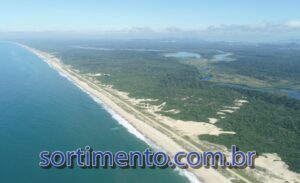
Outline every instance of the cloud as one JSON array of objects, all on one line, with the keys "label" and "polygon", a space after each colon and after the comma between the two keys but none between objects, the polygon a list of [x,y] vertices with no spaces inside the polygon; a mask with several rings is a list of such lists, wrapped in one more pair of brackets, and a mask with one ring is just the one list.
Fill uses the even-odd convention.
[{"label": "cloud", "polygon": [[300,20],[293,20],[286,22],[286,26],[292,28],[300,28]]},{"label": "cloud", "polygon": [[291,40],[300,38],[300,21],[294,20],[278,23],[263,22],[256,24],[243,24],[245,25],[237,24],[233,24],[213,25],[191,30],[186,29],[182,29],[174,27],[167,28],[163,30],[157,31],[157,35],[161,32],[166,35],[170,35],[180,37],[195,37],[203,39],[218,41],[218,40],[225,41],[264,41],[285,40],[289,39]]},{"label": "cloud", "polygon": [[[296,20],[286,21],[287,22],[277,23],[263,22],[256,24],[232,24],[212,25],[204,27],[192,29],[186,29],[179,27],[174,26],[156,29],[149,27],[131,27],[122,29],[114,30],[106,30],[105,33],[116,33],[130,35],[140,35],[157,36],[161,37],[165,36],[184,37],[212,37],[218,35],[220,36],[225,35],[230,35],[234,36],[243,35],[247,36],[251,35],[256,36],[254,35],[260,36],[281,35],[287,35],[291,34],[300,36],[300,21]],[[101,31],[98,32],[101,33]]]},{"label": "cloud", "polygon": [[288,21],[283,23],[279,23],[275,24],[276,23],[263,22],[258,24],[246,25],[233,24],[229,25],[227,25],[209,26],[201,30],[197,30],[200,32],[205,32],[205,31],[213,33],[213,32],[218,33],[230,33],[228,32],[237,33],[285,33],[291,31],[300,31],[300,21],[294,21],[296,20],[292,21]]},{"label": "cloud", "polygon": [[81,36],[86,37],[123,38],[199,38],[204,40],[221,41],[263,41],[286,40],[300,40],[300,20],[290,20],[288,21],[279,23],[263,22],[255,24],[234,24],[212,25],[208,26],[194,25],[199,28],[191,29],[185,29],[181,27],[173,26],[157,29],[159,28],[143,27],[130,27],[117,29],[97,30],[77,30],[61,31],[57,30],[47,31],[38,31],[31,35],[43,35],[48,36],[55,35],[53,36],[62,35],[67,37],[74,36],[72,37]]}]

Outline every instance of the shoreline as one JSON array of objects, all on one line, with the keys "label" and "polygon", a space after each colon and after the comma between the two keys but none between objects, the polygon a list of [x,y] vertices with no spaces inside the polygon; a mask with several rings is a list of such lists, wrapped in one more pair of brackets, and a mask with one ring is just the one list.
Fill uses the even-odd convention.
[{"label": "shoreline", "polygon": [[[146,111],[146,113],[135,108],[135,104],[140,100],[156,100],[154,99],[140,99],[128,98],[126,93],[114,89],[109,85],[104,85],[97,81],[87,75],[81,73],[77,70],[68,65],[63,64],[61,60],[49,53],[15,42],[8,41],[11,43],[20,46],[38,57],[50,67],[59,73],[63,77],[67,79],[81,90],[87,94],[97,103],[107,111],[118,123],[124,127],[131,133],[151,147],[156,150],[162,150],[168,153],[171,159],[177,151],[191,151],[204,152],[207,147],[203,146],[203,142],[199,142],[192,137],[196,137],[199,132],[212,135],[217,135],[220,133],[229,133],[214,127],[214,122],[218,119],[212,118],[208,118],[210,122],[195,122],[191,121],[185,122],[171,119],[155,114],[155,110]],[[218,169],[208,168],[191,169],[193,168],[185,169],[175,168],[174,171],[178,172],[180,176],[185,176],[191,183],[206,182],[229,182],[236,181],[249,183],[250,182],[267,182],[271,183],[276,182],[280,183],[284,180],[290,182],[298,182],[300,179],[300,174],[288,170],[287,166],[277,154],[265,153],[257,159],[257,166],[262,168],[262,170],[247,169],[244,171],[228,169]],[[181,133],[185,131],[177,131],[179,127],[181,129],[186,128],[190,132],[197,131],[196,135],[192,133],[189,134]],[[190,138],[185,138],[185,135],[194,135]],[[272,163],[272,168],[267,165]],[[242,99],[237,101],[242,103]]]},{"label": "shoreline", "polygon": [[[77,73],[71,70],[68,66],[61,63],[59,59],[48,53],[44,52],[38,50],[22,44],[16,43],[18,45],[29,51],[34,54],[40,58],[61,75],[69,80],[78,87],[84,92],[88,94],[94,101],[102,105],[106,111],[108,111],[117,122],[124,127],[138,138],[146,143],[150,146],[154,148],[158,147],[165,151],[172,157],[173,157],[176,152],[181,151],[187,151],[183,147],[173,140],[173,138],[163,133],[152,126],[146,123],[133,114],[126,111],[120,105],[121,101],[118,101],[117,97],[110,94],[99,86],[87,80],[81,76]],[[174,170],[179,172],[180,175],[184,175],[189,181],[193,183],[200,182],[230,182],[230,180],[217,171],[213,169],[206,169],[202,168],[198,169],[180,169],[178,168]],[[130,126],[126,125],[127,122]],[[119,122],[125,120],[124,122]]]}]

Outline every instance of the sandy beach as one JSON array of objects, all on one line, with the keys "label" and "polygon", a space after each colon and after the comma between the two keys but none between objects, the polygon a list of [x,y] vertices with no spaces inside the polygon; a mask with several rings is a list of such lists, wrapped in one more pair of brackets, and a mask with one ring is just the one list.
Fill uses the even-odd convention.
[{"label": "sandy beach", "polygon": [[[33,53],[48,63],[52,68],[65,75],[70,79],[77,85],[92,95],[100,100],[108,107],[125,119],[141,133],[148,139],[168,153],[172,157],[176,152],[181,151],[187,151],[173,140],[172,137],[166,135],[152,126],[147,123],[145,121],[146,116],[137,116],[136,112],[139,112],[129,106],[125,106],[129,108],[135,112],[131,113],[127,112],[122,105],[127,105],[116,97],[106,91],[95,84],[87,80],[81,76],[77,73],[73,71],[67,66],[61,63],[59,59],[49,54],[35,49],[24,45],[20,45]],[[188,169],[188,171],[193,173],[199,180],[199,182],[230,182],[229,180],[214,169],[206,169]],[[172,135],[177,136],[170,131],[169,131]],[[141,113],[137,115],[144,115]],[[143,120],[139,119],[142,118]]]},{"label": "sandy beach", "polygon": [[[163,119],[166,117],[159,116],[160,122],[146,115],[142,112],[138,110],[127,101],[120,97],[114,90],[109,87],[104,87],[89,79],[67,65],[64,65],[59,59],[48,53],[23,45],[19,45],[33,53],[42,59],[51,67],[64,75],[79,87],[94,97],[98,99],[107,107],[112,110],[128,122],[147,139],[168,153],[172,157],[179,151],[194,151],[203,152],[203,150],[180,135],[167,126],[172,126],[172,123],[167,123],[163,124],[162,121],[169,121]],[[231,182],[232,179],[238,179],[244,182],[252,182],[232,169],[225,169],[226,173],[222,170],[216,170],[212,168],[201,168],[199,169],[188,169],[189,174],[193,174],[198,180],[198,182],[207,182],[211,183],[218,182]],[[191,123],[183,125],[180,121],[174,121],[174,127],[185,129],[185,128],[190,129],[192,133],[196,133],[200,132],[204,134],[213,134],[217,135],[221,133],[235,133],[233,132],[224,132],[213,125],[218,120],[212,117],[208,123]],[[190,178],[190,181],[197,182],[194,178]],[[229,111],[222,110],[223,114]],[[234,108],[230,112],[236,108]]]}]

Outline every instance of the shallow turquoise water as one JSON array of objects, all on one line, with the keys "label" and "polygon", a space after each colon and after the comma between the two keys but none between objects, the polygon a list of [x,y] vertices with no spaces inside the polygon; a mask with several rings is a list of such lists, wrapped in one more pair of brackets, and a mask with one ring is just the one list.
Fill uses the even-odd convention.
[{"label": "shallow turquoise water", "polygon": [[6,183],[63,182],[102,182],[106,183],[115,182],[129,183],[142,182],[167,182],[178,183],[187,182],[187,179],[171,169],[118,169],[83,169],[76,167],[72,169],[67,168],[63,169],[43,169],[38,166],[39,160],[39,152],[43,150],[60,150],[64,151],[68,150],[72,150],[89,145],[96,150],[109,150],[113,151],[122,150],[126,151],[135,150],[144,150],[147,146],[145,143],[138,139],[121,126],[112,118],[108,112],[95,102],[86,94],[66,79],[62,77],[41,60],[31,53],[16,45],[4,42],[0,42],[0,153],[1,157],[0,170],[0,182]]}]

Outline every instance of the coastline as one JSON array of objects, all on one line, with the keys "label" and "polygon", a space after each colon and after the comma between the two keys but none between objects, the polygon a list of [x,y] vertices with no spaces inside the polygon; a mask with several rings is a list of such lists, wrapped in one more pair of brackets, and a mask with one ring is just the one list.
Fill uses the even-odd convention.
[{"label": "coastline", "polygon": [[[102,106],[118,123],[124,127],[131,133],[154,149],[167,152],[171,158],[174,157],[175,153],[181,151],[194,151],[203,152],[202,144],[195,144],[195,139],[186,139],[183,135],[191,135],[196,137],[199,132],[206,134],[217,135],[221,133],[235,133],[224,131],[215,127],[214,123],[218,120],[214,118],[209,118],[209,122],[194,122],[190,121],[186,122],[175,120],[159,115],[155,115],[155,111],[161,106],[154,106],[155,110],[148,109],[146,114],[136,109],[133,104],[139,101],[140,99],[133,99],[128,97],[128,94],[114,89],[110,86],[104,85],[83,74],[67,65],[63,64],[58,58],[48,53],[18,43],[14,43],[33,53],[49,65],[52,69],[56,70],[59,74],[67,79],[84,92],[88,94],[94,101]],[[280,158],[277,154],[265,153],[257,159],[256,165],[263,168],[264,171],[249,169],[242,171],[238,171],[231,169],[215,169],[211,168],[187,169],[174,168],[179,174],[186,177],[191,183],[206,182],[230,182],[233,180],[244,182],[281,182],[284,180],[291,182],[298,182],[300,175],[288,170],[287,166]],[[245,100],[237,100],[235,108],[239,108],[244,103],[248,102]],[[154,115],[154,119],[147,114]],[[184,133],[185,129],[190,134]],[[282,177],[288,174],[288,178]],[[271,167],[267,166],[270,164],[274,165]],[[182,130],[178,131],[179,127]],[[142,99],[143,100],[150,100],[148,99]],[[229,112],[235,112],[233,110]]]},{"label": "coastline", "polygon": [[[101,104],[112,116],[115,119],[131,133],[141,140],[145,142],[152,147],[157,149],[157,148],[167,152],[172,158],[176,152],[181,151],[188,151],[172,139],[175,137],[171,137],[163,133],[147,123],[146,123],[134,114],[130,113],[122,108],[122,101],[119,101],[119,99],[106,91],[94,83],[91,82],[78,74],[69,67],[60,62],[60,60],[48,53],[37,50],[28,46],[16,43],[18,45],[33,53],[44,61],[52,68],[57,71],[61,75],[65,77],[82,90],[92,97],[96,102]],[[186,176],[190,182],[194,183],[199,182],[230,182],[230,180],[217,171],[213,169],[207,169],[203,168],[197,169],[190,169],[178,169],[180,174]],[[142,116],[146,118],[148,117]]]}]

